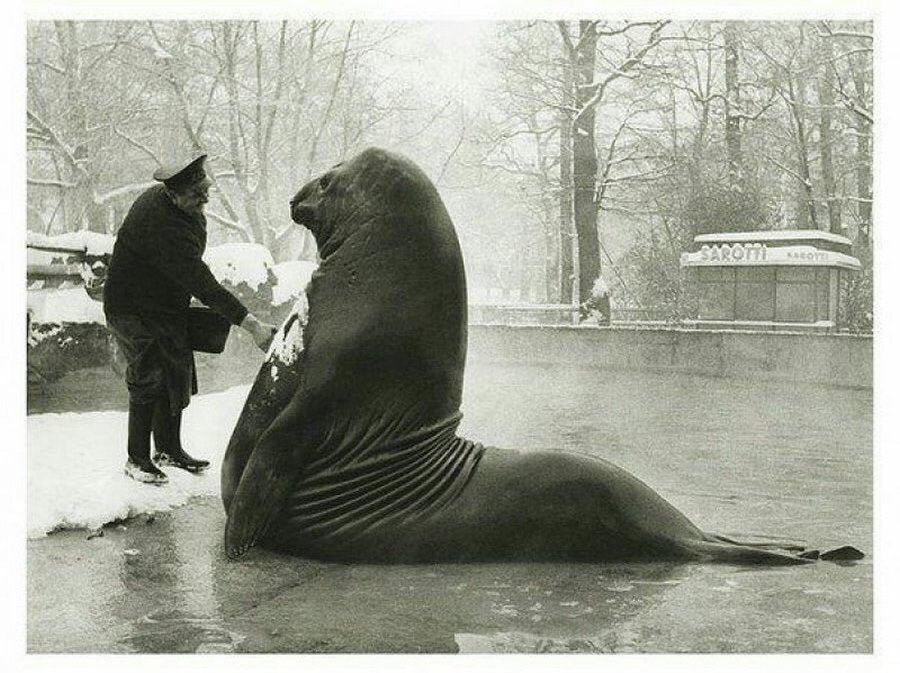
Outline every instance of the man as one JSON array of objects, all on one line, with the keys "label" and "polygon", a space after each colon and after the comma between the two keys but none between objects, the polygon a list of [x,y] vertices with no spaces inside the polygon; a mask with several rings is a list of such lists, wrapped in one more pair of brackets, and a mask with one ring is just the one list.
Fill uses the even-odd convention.
[{"label": "man", "polygon": [[220,285],[202,259],[207,240],[206,221],[203,212],[211,183],[204,170],[205,154],[188,163],[159,169],[152,176],[162,184],[151,186],[136,199],[119,230],[109,265],[104,291],[104,309],[108,325],[127,361],[126,381],[129,392],[128,451],[125,474],[138,481],[164,485],[169,480],[150,457],[150,438],[152,430],[156,462],[195,472],[208,468],[209,462],[191,457],[180,443],[181,412],[197,389],[193,355],[188,335],[188,308],[192,296],[250,333],[259,348],[266,350],[276,329],[254,318],[237,298]]}]

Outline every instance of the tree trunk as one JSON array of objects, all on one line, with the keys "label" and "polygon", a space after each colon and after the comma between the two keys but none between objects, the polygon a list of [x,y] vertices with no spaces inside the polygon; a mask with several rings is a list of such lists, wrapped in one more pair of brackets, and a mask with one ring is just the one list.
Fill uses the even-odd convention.
[{"label": "tree trunk", "polygon": [[738,28],[735,22],[727,21],[724,28],[725,75],[725,137],[728,180],[730,186],[740,188],[742,179],[742,157],[740,116],[741,108],[738,63]]},{"label": "tree trunk", "polygon": [[806,126],[804,117],[805,99],[805,86],[801,78],[788,75],[789,105],[794,121],[795,146],[797,153],[799,178],[801,183],[801,192],[804,208],[809,218],[802,218],[806,225],[801,228],[818,229],[818,222],[815,204],[810,168]]},{"label": "tree trunk", "polygon": [[252,233],[254,242],[269,247],[269,234],[268,229],[262,216],[258,192],[251,190],[242,184],[241,186],[244,203],[244,209],[246,213],[249,228]]},{"label": "tree trunk", "polygon": [[[559,256],[558,299],[559,303],[572,303],[574,298],[574,276],[573,257],[574,251],[573,228],[572,141],[572,119],[570,114],[563,111],[560,115],[560,174],[559,197],[559,227],[558,236]],[[571,69],[567,67],[570,74]],[[571,76],[567,78],[571,81]]]},{"label": "tree trunk", "polygon": [[[855,121],[857,155],[856,160],[856,176],[858,204],[857,209],[859,220],[857,240],[857,245],[864,250],[868,250],[871,244],[872,216],[872,123],[860,115],[854,115]],[[856,54],[851,57],[850,63],[857,99],[861,101],[867,100],[869,93],[869,86],[865,70],[866,57],[862,54]]]},{"label": "tree trunk", "polygon": [[832,42],[830,38],[820,40],[825,61],[822,73],[817,79],[820,109],[819,116],[819,146],[821,162],[823,184],[827,205],[830,232],[837,234],[842,233],[841,212],[841,202],[836,192],[836,186],[832,148],[834,140],[832,125],[833,110],[835,103],[835,83]]},{"label": "tree trunk", "polygon": [[547,194],[542,200],[543,207],[542,211],[543,215],[545,252],[544,261],[544,303],[561,303],[560,290],[561,286],[560,279],[560,227],[551,194]]},{"label": "tree trunk", "polygon": [[[245,26],[241,24],[224,23],[222,27],[223,59],[223,68],[227,74],[226,85],[228,104],[228,159],[234,172],[235,182],[241,194],[247,223],[253,242],[268,245],[269,233],[260,199],[266,197],[265,191],[259,192],[261,185],[265,190],[265,181],[261,175],[257,175],[256,185],[251,185],[250,168],[246,150],[253,142],[244,126],[238,82],[239,82],[238,64],[241,56],[239,52]],[[262,143],[258,135],[255,144],[258,152]],[[257,133],[262,130],[257,123]],[[259,166],[258,171],[265,170]]]},{"label": "tree trunk", "polygon": [[88,143],[88,120],[82,93],[82,57],[77,23],[73,21],[56,21],[55,27],[60,46],[61,57],[65,75],[66,101],[68,108],[66,128],[72,140],[70,148],[65,148],[69,155],[75,186],[71,191],[74,201],[69,212],[75,216],[75,222],[64,222],[65,231],[83,229],[107,234],[106,222],[102,210],[94,201],[94,184],[90,169],[90,163],[95,152],[91,152]]},{"label": "tree trunk", "polygon": [[596,157],[594,132],[595,120],[595,107],[587,104],[593,91],[589,86],[594,80],[597,38],[595,22],[583,20],[579,23],[579,41],[576,56],[576,83],[581,86],[576,90],[579,113],[573,124],[573,153],[574,217],[578,251],[578,271],[577,304],[585,301],[590,297],[592,286],[601,273],[595,192],[598,165]]}]

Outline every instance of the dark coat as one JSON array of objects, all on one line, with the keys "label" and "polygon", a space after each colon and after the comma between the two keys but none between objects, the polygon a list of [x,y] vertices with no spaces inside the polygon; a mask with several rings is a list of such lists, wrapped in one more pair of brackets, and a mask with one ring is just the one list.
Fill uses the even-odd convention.
[{"label": "dark coat", "polygon": [[144,402],[158,396],[167,387],[172,409],[185,407],[196,388],[193,357],[187,331],[187,309],[193,296],[225,317],[233,324],[241,324],[248,311],[237,298],[220,285],[202,258],[207,242],[206,221],[202,214],[192,216],[178,209],[161,184],[144,191],[132,205],[117,235],[104,286],[104,309],[110,329],[117,338],[129,365],[126,377],[133,402]]},{"label": "dark coat", "polygon": [[144,191],[133,204],[118,233],[109,265],[104,290],[104,312],[114,314],[183,313],[189,305],[192,296],[219,312],[233,324],[240,324],[248,311],[235,296],[221,286],[202,259],[207,240],[206,223],[203,215],[191,216],[176,207],[161,184]]}]

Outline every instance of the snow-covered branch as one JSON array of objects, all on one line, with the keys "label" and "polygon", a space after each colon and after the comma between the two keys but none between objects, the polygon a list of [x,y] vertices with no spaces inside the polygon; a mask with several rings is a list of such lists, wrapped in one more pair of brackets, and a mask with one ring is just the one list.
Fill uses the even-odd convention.
[{"label": "snow-covered branch", "polygon": [[639,111],[632,110],[626,117],[619,126],[614,135],[607,150],[603,171],[599,181],[599,188],[595,191],[594,206],[600,208],[608,185],[615,181],[609,179],[610,172],[612,168],[612,162],[619,140],[628,126],[628,123]]},{"label": "snow-covered branch", "polygon": [[216,222],[229,229],[237,232],[243,235],[247,241],[251,240],[249,233],[244,225],[237,221],[230,219],[211,210],[207,210],[205,213],[206,217]]},{"label": "snow-covered branch", "polygon": [[45,139],[53,144],[60,152],[68,164],[77,172],[86,177],[89,177],[85,168],[75,157],[73,150],[62,140],[60,136],[49,124],[45,123],[39,115],[30,109],[26,111],[27,116],[36,129],[43,134]]},{"label": "snow-covered branch", "polygon": [[509,140],[515,137],[523,135],[534,136],[540,136],[548,134],[554,134],[558,132],[558,126],[554,125],[549,127],[539,128],[535,128],[519,129],[502,133],[500,137],[503,140]]},{"label": "snow-covered branch", "polygon": [[499,170],[513,175],[540,178],[544,177],[538,172],[522,168],[517,165],[514,169],[507,165],[490,163],[484,163],[483,166],[489,169]]},{"label": "snow-covered branch", "polygon": [[39,179],[27,178],[27,185],[55,187],[62,189],[70,189],[76,187],[77,183],[59,180]]},{"label": "snow-covered branch", "polygon": [[615,177],[605,177],[600,187],[604,187],[610,184],[633,181],[642,181],[646,180],[652,176],[658,177],[666,172],[666,168],[652,168],[646,171]]},{"label": "snow-covered branch", "polygon": [[608,30],[596,31],[597,37],[604,37],[622,34],[634,28],[644,26],[648,27],[657,25],[660,21],[654,20],[650,21],[645,21],[627,22],[622,27]]},{"label": "snow-covered branch", "polygon": [[565,21],[557,20],[556,24],[564,43],[567,52],[571,59],[575,54],[575,46],[572,41],[569,32],[568,27]]},{"label": "snow-covered branch", "polygon": [[835,38],[839,37],[864,39],[869,41],[873,41],[873,34],[859,31],[855,31],[843,29],[839,30],[834,30],[827,21],[820,21],[819,24],[818,36],[824,38]]},{"label": "snow-covered branch", "polygon": [[157,156],[156,153],[144,144],[128,135],[122,131],[114,123],[112,126],[114,133],[136,148],[140,150],[152,158],[158,165],[162,163]]},{"label": "snow-covered branch", "polygon": [[775,159],[768,155],[764,155],[766,159],[786,173],[796,179],[807,188],[811,188],[811,184],[809,180],[790,168],[784,165]]},{"label": "snow-covered branch", "polygon": [[874,117],[871,111],[862,105],[854,98],[849,95],[844,91],[842,86],[838,86],[836,90],[847,108],[851,111],[867,121],[868,123],[873,124],[874,122]]},{"label": "snow-covered branch", "polygon": [[158,183],[150,182],[132,183],[115,188],[103,194],[94,194],[93,199],[94,203],[98,205],[103,205],[112,200],[118,197],[137,192],[143,191]]},{"label": "snow-covered branch", "polygon": [[29,60],[27,63],[29,66],[34,65],[42,66],[58,74],[62,75],[66,75],[66,70],[61,67],[51,63],[44,59],[38,59],[36,60]]},{"label": "snow-covered branch", "polygon": [[602,99],[607,86],[627,73],[633,68],[642,62],[643,58],[654,48],[661,43],[660,32],[670,21],[658,21],[648,37],[643,47],[630,56],[601,82],[597,84],[597,89],[576,114],[572,125],[577,124],[586,112],[596,106]]}]

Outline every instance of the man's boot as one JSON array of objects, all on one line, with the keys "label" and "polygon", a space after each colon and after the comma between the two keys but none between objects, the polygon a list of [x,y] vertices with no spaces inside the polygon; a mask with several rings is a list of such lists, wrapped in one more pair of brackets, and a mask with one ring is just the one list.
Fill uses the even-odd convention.
[{"label": "man's boot", "polygon": [[167,397],[163,397],[158,401],[154,410],[153,421],[153,436],[155,447],[154,461],[158,464],[176,467],[194,473],[200,472],[209,467],[209,461],[196,459],[187,454],[181,443],[180,435],[182,411],[178,409],[173,411],[170,406]]},{"label": "man's boot", "polygon": [[160,485],[168,482],[167,476],[150,460],[150,439],[152,423],[154,412],[154,403],[146,404],[138,404],[131,402],[129,406],[128,423],[128,458],[124,470],[125,474],[131,478],[140,482]]}]

